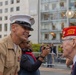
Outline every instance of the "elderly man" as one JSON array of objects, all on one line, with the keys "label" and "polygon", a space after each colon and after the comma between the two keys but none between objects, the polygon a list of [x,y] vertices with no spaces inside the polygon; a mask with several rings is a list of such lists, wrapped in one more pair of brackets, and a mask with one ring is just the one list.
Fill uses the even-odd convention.
[{"label": "elderly man", "polygon": [[63,56],[71,60],[73,60],[73,65],[74,65],[72,73],[72,75],[76,75],[76,26],[69,26],[71,27],[64,28],[62,34],[63,34],[62,45],[61,46],[63,50]]},{"label": "elderly man", "polygon": [[17,73],[19,70],[20,64],[19,66],[21,55],[21,50],[19,46],[18,45],[25,40],[27,40],[29,35],[29,32],[33,30],[31,27],[32,24],[34,24],[34,20],[31,16],[25,15],[15,15],[10,17],[11,25],[11,31],[10,35],[9,35],[4,38],[0,40],[0,75],[17,75]]}]

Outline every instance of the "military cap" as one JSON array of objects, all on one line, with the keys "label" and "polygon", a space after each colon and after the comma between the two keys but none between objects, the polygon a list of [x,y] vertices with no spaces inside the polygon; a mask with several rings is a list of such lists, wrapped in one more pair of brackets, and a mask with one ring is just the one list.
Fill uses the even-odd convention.
[{"label": "military cap", "polygon": [[30,27],[35,23],[34,17],[33,19],[31,16],[27,15],[14,15],[10,17],[11,24],[12,23],[16,23],[22,26],[27,28],[32,31],[34,29]]},{"label": "military cap", "polygon": [[67,36],[76,36],[76,26],[69,26],[71,27],[64,28],[62,32],[62,34],[63,38]]}]

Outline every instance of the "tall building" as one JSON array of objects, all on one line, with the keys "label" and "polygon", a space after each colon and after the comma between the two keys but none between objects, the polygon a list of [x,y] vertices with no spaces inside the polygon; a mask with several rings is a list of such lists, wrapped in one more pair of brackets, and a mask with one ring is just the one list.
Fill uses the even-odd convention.
[{"label": "tall building", "polygon": [[[11,26],[10,25],[9,17],[13,15],[20,14],[29,14],[35,18],[35,23],[32,27],[34,28],[34,32],[33,30],[31,33],[32,37],[31,35],[30,40],[34,43],[38,43],[38,17],[37,13],[38,15],[37,10],[38,10],[37,7],[38,9],[37,3],[38,5],[38,0],[0,0],[0,38],[2,38],[10,33]],[[32,3],[36,2],[35,3],[35,4]]]},{"label": "tall building", "polygon": [[[1,38],[9,34],[10,32],[11,26],[10,28],[10,23],[9,18],[11,15],[18,14],[28,14],[29,12],[29,5],[28,0],[0,0],[0,38]],[[26,6],[25,7],[25,5],[26,5]]]},{"label": "tall building", "polygon": [[[62,34],[61,32],[64,27],[68,27],[71,24],[76,24],[76,0],[0,0],[0,38],[1,38],[9,34],[10,32],[10,23],[9,18],[11,15],[18,14],[29,14],[35,18],[35,24],[32,26],[34,29],[33,33],[32,31],[31,34],[32,36],[30,38],[33,43],[54,43],[58,45],[59,43],[60,45],[60,39],[62,38]],[[66,15],[65,15],[67,10],[69,10],[69,9],[75,12],[74,16],[71,18],[66,17]]]},{"label": "tall building", "polygon": [[[76,26],[76,0],[39,0],[39,6],[40,4],[39,9],[39,17],[40,15],[39,20],[39,43],[53,43],[57,45],[61,43],[61,41],[60,41],[62,37],[62,29],[65,27],[67,27],[71,24],[75,24]],[[66,17],[66,12],[67,10],[71,10],[74,11],[74,16],[71,18]]]},{"label": "tall building", "polygon": [[29,14],[34,17],[35,21],[35,23],[32,27],[34,28],[34,31],[31,32],[32,37],[31,35],[30,39],[31,39],[33,43],[39,43],[39,17],[38,13],[39,15],[38,8],[39,10],[38,5],[38,1],[40,0],[29,0]]}]

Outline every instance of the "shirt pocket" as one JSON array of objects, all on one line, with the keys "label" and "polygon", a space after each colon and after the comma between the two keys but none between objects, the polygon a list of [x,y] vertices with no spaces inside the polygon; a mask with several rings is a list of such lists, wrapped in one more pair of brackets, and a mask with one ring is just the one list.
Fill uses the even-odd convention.
[{"label": "shirt pocket", "polygon": [[15,54],[13,50],[8,50],[6,57],[5,61],[6,59],[5,66],[6,68],[10,68],[14,66],[15,64]]}]

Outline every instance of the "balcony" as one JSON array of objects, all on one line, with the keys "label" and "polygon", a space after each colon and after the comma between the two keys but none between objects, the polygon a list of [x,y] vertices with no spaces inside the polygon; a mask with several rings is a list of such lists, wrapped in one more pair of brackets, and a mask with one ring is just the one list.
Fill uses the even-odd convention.
[{"label": "balcony", "polygon": [[61,43],[61,41],[56,39],[52,40],[40,40],[40,43],[43,43],[41,42],[46,43],[57,43],[55,44]]},{"label": "balcony", "polygon": [[56,30],[51,29],[41,29],[41,32],[61,32],[63,30],[55,29]]}]

